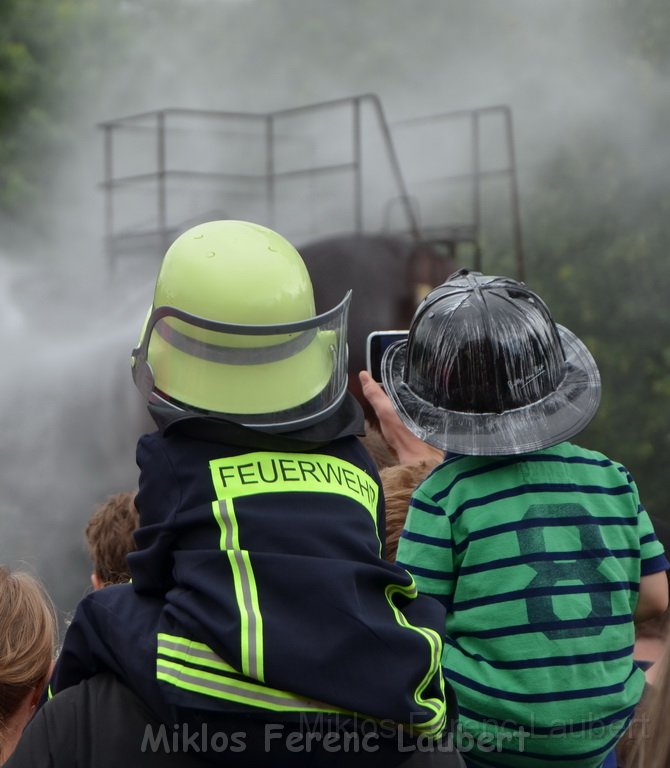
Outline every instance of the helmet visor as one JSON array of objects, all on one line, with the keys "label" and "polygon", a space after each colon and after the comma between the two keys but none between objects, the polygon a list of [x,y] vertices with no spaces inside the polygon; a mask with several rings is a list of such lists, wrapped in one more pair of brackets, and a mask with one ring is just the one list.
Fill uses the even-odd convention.
[{"label": "helmet visor", "polygon": [[347,316],[351,295],[350,291],[340,304],[328,312],[309,319],[274,325],[245,325],[208,320],[169,306],[157,307],[149,314],[140,344],[133,352],[133,376],[138,387],[151,402],[165,402],[180,408],[221,415],[245,425],[280,431],[306,425],[326,417],[343,399],[347,385]]}]

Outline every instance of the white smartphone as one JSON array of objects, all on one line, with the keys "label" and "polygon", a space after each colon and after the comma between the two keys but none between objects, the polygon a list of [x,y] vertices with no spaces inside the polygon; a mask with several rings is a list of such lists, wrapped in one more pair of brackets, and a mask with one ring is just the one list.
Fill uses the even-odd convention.
[{"label": "white smartphone", "polygon": [[366,349],[366,362],[367,370],[375,381],[381,382],[381,363],[383,355],[387,348],[392,344],[397,341],[406,339],[408,335],[408,330],[389,330],[387,331],[374,331],[369,334],[367,338]]}]

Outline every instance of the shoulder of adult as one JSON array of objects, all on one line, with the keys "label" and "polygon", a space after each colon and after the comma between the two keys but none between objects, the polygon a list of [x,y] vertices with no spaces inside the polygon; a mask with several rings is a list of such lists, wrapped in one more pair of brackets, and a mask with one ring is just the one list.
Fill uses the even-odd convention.
[{"label": "shoulder of adult", "polygon": [[[182,768],[196,768],[204,765],[201,759],[187,753],[170,751],[170,740],[167,735],[171,730],[155,721],[140,699],[111,674],[101,673],[59,693],[40,709],[26,729],[13,756],[7,764],[7,768],[75,768],[94,765],[98,768],[115,768],[123,764],[137,768],[159,768],[163,766],[178,765]],[[161,729],[167,733],[163,739]]]}]

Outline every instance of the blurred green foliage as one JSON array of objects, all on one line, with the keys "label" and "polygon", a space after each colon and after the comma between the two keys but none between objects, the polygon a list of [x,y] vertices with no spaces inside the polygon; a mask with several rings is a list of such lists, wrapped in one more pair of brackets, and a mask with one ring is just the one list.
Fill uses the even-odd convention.
[{"label": "blurred green foliage", "polygon": [[[670,184],[650,184],[644,170],[624,167],[618,146],[611,145],[601,136],[578,147],[563,149],[543,171],[540,187],[544,191],[526,202],[525,211],[527,249],[531,259],[528,282],[548,301],[557,321],[569,327],[586,342],[598,362],[603,383],[602,404],[593,423],[576,441],[602,451],[625,464],[637,480],[644,504],[656,514],[670,517],[665,473],[670,459],[670,316],[668,309],[670,281],[667,257],[669,243]],[[670,162],[659,157],[658,176],[670,179]]]},{"label": "blurred green foliage", "polygon": [[3,0],[0,4],[0,210],[19,219],[38,208],[50,192],[51,171],[63,153],[78,141],[72,127],[72,115],[80,111],[82,100],[94,98],[96,83],[108,63],[103,59],[109,37],[123,39],[126,22],[117,12],[119,4],[116,0]]}]

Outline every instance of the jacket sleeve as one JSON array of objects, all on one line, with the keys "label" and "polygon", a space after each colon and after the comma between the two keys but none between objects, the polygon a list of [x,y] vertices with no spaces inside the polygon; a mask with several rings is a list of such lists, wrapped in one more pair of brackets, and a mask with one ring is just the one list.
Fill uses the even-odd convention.
[{"label": "jacket sleeve", "polygon": [[137,593],[156,596],[164,595],[174,585],[173,570],[173,551],[175,538],[174,521],[180,498],[179,486],[175,481],[175,473],[163,444],[163,440],[158,433],[143,436],[138,442],[136,458],[140,471],[136,501],[139,517],[139,526],[135,533],[137,551],[129,554],[128,559],[133,585]]},{"label": "jacket sleeve", "polygon": [[68,627],[48,687],[48,698],[59,692],[76,685],[83,680],[89,679],[99,672],[107,670],[120,676],[122,672],[114,655],[110,650],[110,628],[118,624],[119,620],[108,605],[116,600],[122,600],[128,591],[132,594],[132,588],[127,584],[106,587],[100,591],[92,593],[79,602],[71,622]]}]

